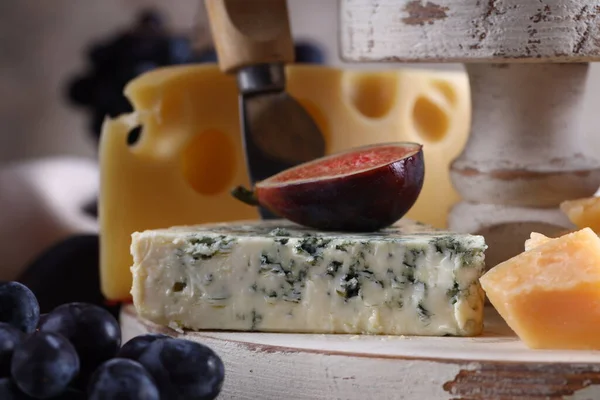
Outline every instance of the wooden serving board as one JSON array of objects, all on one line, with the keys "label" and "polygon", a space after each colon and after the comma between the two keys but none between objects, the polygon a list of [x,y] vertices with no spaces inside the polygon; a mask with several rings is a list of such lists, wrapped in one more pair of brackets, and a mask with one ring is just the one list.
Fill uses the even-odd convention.
[{"label": "wooden serving board", "polygon": [[561,399],[594,400],[600,399],[600,351],[560,351],[530,350],[520,341],[491,307],[486,310],[486,325],[484,335],[474,338],[302,334],[213,331],[180,333],[139,318],[131,304],[121,311],[121,324],[124,342],[135,336],[146,333],[162,333],[203,343],[215,350],[223,359],[226,369],[226,379],[220,399],[282,399],[342,399],[346,400],[385,399],[425,400],[448,399],[462,400],[547,399]]}]

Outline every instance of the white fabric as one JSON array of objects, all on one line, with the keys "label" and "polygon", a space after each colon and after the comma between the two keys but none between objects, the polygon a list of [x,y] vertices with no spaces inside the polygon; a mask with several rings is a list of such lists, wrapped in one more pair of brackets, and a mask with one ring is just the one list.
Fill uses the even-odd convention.
[{"label": "white fabric", "polygon": [[96,219],[86,214],[83,209],[88,204],[94,201],[99,191],[99,169],[95,161],[87,159],[67,157],[58,157],[11,164],[0,168],[0,280],[8,280],[15,279],[24,267],[43,251],[53,244],[71,235],[79,233],[94,233],[98,231],[98,225]]}]

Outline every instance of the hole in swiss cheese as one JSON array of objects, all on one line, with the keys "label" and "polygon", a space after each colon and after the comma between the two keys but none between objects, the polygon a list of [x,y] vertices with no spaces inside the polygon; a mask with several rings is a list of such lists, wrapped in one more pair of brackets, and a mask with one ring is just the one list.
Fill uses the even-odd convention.
[{"label": "hole in swiss cheese", "polygon": [[349,97],[351,102],[360,113],[369,118],[383,118],[389,113],[397,97],[398,79],[396,74],[392,72],[380,72],[376,73],[362,73],[355,75],[350,75],[346,88],[346,92]]},{"label": "hole in swiss cheese", "polygon": [[141,136],[142,131],[142,127],[139,125],[130,130],[127,136],[127,145],[130,146],[134,146],[139,140]]},{"label": "hole in swiss cheese", "polygon": [[413,119],[414,125],[421,137],[430,142],[442,141],[448,132],[449,124],[449,119],[447,113],[436,104],[426,97],[420,95],[415,102],[413,108]]},{"label": "hole in swiss cheese", "polygon": [[218,194],[230,188],[233,181],[237,165],[236,152],[235,146],[231,137],[223,132],[215,129],[211,129],[202,132],[194,136],[187,145],[182,154],[181,164],[182,166],[182,172],[186,180],[196,192],[206,195],[213,195]]}]

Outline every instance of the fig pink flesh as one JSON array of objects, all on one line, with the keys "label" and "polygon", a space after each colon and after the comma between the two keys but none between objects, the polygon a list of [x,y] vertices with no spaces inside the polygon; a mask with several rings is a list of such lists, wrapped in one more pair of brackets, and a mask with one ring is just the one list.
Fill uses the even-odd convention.
[{"label": "fig pink flesh", "polygon": [[392,224],[404,216],[415,202],[421,190],[424,179],[424,166],[422,145],[414,143],[383,143],[354,149],[323,158],[292,168],[256,184],[253,196],[256,202],[280,216],[302,225],[321,230],[367,232],[381,229]]},{"label": "fig pink flesh", "polygon": [[260,183],[260,186],[279,183],[291,183],[297,181],[321,179],[325,179],[338,176],[357,173],[389,164],[400,159],[416,154],[420,149],[420,145],[404,143],[405,144],[377,145],[356,149],[327,157],[295,167],[280,173]]}]

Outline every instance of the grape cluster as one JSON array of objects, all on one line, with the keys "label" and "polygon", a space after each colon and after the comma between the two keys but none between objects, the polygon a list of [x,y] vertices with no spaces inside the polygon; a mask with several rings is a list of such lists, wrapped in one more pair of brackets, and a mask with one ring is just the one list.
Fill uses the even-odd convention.
[{"label": "grape cluster", "polygon": [[[90,63],[90,68],[85,74],[73,78],[68,84],[68,99],[75,105],[86,108],[91,114],[90,130],[98,141],[103,121],[106,115],[113,117],[131,111],[131,105],[122,93],[125,86],[129,81],[143,73],[160,67],[193,63],[217,62],[217,56],[214,49],[194,51],[190,38],[169,32],[160,13],[153,10],[147,10],[140,14],[132,29],[119,33],[103,42],[93,44],[87,53],[87,58]],[[296,62],[321,64],[325,61],[323,51],[316,45],[306,42],[300,42],[295,45]]]},{"label": "grape cluster", "polygon": [[122,93],[124,86],[132,79],[144,72],[163,66],[187,63],[192,61],[191,44],[183,37],[169,36],[166,31],[163,20],[160,14],[154,11],[145,11],[138,18],[133,28],[99,43],[93,44],[86,53],[92,68],[83,76],[75,77],[69,84],[68,94],[69,98],[74,104],[86,107],[91,111],[91,130],[98,138],[104,117],[108,115],[112,117],[131,111],[131,106]]},{"label": "grape cluster", "polygon": [[26,286],[16,282],[0,282],[0,400],[52,399],[57,400],[108,400],[112,399],[133,400],[210,400],[216,398],[220,392],[224,379],[224,365],[219,356],[211,349],[204,345],[159,334],[151,334],[135,337],[121,347],[121,332],[118,322],[108,311],[93,304],[81,303],[69,303],[57,307],[47,314],[40,315],[36,298]]}]

